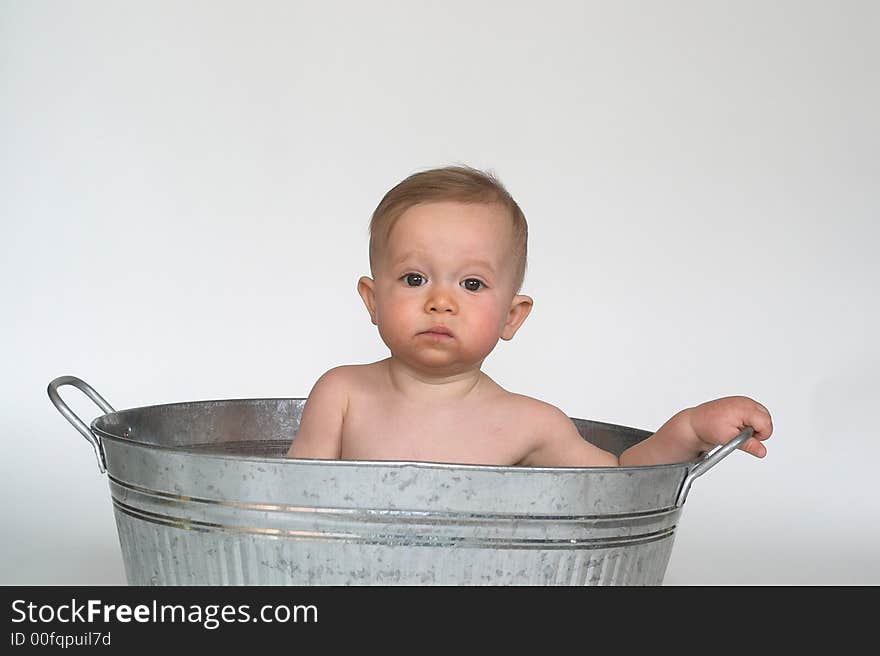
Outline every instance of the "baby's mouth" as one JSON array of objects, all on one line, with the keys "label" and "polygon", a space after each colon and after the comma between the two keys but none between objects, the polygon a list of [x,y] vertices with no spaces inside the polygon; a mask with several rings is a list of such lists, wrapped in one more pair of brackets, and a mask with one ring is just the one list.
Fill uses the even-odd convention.
[{"label": "baby's mouth", "polygon": [[437,326],[428,330],[418,333],[418,335],[423,335],[436,337],[441,338],[452,338],[453,336],[452,332],[449,329],[442,326]]}]

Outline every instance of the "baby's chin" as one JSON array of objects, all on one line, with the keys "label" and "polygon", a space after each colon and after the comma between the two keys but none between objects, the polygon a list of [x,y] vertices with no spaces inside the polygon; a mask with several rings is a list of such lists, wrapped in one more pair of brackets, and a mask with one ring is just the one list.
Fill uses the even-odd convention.
[{"label": "baby's chin", "polygon": [[433,348],[425,348],[415,352],[395,350],[391,350],[391,356],[395,359],[425,373],[441,376],[446,376],[459,374],[474,370],[479,369],[485,356],[477,358],[460,356],[449,349]]}]

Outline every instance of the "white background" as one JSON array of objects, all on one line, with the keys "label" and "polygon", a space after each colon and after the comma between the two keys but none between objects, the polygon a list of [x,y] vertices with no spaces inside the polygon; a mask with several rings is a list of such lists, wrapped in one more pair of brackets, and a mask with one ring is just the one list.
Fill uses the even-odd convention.
[{"label": "white background", "polygon": [[[523,292],[535,297],[535,309],[513,342],[501,342],[484,367],[505,388],[554,403],[572,415],[654,430],[681,408],[733,393],[749,395],[771,408],[776,429],[764,461],[737,452],[695,483],[682,514],[666,584],[879,584],[880,550],[878,327],[880,176],[880,5],[875,2],[418,2],[62,2],[1,0],[0,5],[0,187],[2,302],[2,528],[0,584],[119,584],[125,580],[107,484],[90,447],[49,403],[48,381],[65,373],[86,379],[118,409],[184,400],[306,396],[317,376],[333,365],[379,360],[387,354],[355,291],[356,278],[368,273],[367,223],[384,191],[415,170],[459,162],[494,171],[522,206],[530,225],[530,262]],[[61,393],[88,421],[99,413],[76,389]]]}]

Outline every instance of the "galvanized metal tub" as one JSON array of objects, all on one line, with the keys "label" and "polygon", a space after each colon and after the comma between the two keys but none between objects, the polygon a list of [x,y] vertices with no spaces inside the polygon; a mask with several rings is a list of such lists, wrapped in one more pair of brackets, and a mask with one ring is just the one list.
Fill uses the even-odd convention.
[{"label": "galvanized metal tub", "polygon": [[[94,447],[100,470],[107,473],[127,579],[133,585],[660,585],[672,550],[675,529],[691,483],[751,435],[751,428],[697,461],[670,465],[609,468],[531,468],[408,462],[303,460],[284,457],[299,424],[305,398],[200,401],[117,410],[78,377],[66,376],[52,380],[47,392],[57,408]],[[583,438],[617,454],[651,434],[643,430],[573,418]],[[93,399],[105,413],[86,426],[59,397],[58,387],[72,384]]]}]

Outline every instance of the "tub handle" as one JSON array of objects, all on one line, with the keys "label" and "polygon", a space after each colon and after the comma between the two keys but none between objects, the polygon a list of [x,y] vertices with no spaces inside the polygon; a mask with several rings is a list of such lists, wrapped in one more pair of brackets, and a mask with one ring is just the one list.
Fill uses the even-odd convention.
[{"label": "tub handle", "polygon": [[684,480],[676,501],[676,507],[680,508],[684,503],[690,488],[694,480],[705,473],[723,459],[735,450],[754,434],[754,430],[752,427],[747,427],[730,441],[723,445],[719,445],[704,455],[689,471]]},{"label": "tub handle", "polygon": [[105,458],[99,437],[64,403],[58,392],[58,388],[67,385],[74,386],[82,391],[106,413],[116,412],[112,406],[89,385],[81,379],[71,376],[61,376],[49,383],[47,391],[49,398],[58,410],[85,438],[92,446],[95,451],[100,472],[105,474],[106,470]]}]

